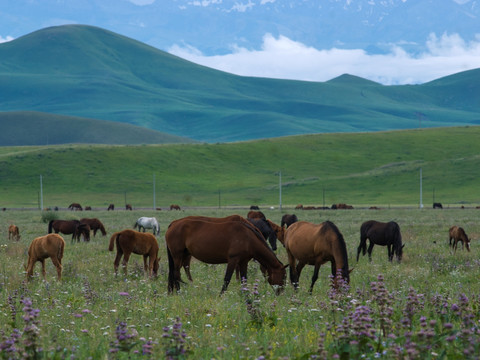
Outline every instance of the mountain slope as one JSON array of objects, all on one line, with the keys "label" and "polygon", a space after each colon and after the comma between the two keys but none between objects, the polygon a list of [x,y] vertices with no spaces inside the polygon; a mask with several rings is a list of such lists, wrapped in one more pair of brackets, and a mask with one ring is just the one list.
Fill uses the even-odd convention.
[{"label": "mountain slope", "polygon": [[418,113],[429,119],[423,126],[442,126],[478,124],[479,103],[476,95],[462,98],[462,104],[448,100],[448,93],[454,93],[467,86],[470,77],[478,78],[479,70],[471,71],[468,76],[458,75],[463,80],[427,84],[420,86],[386,86],[348,75],[322,83],[242,77],[199,66],[136,41],[99,28],[79,25],[70,25],[44,29],[7,43],[0,44],[0,111],[34,111],[122,122],[145,127],[175,135],[208,142],[244,140],[321,132],[346,132],[413,128],[418,126]]}]

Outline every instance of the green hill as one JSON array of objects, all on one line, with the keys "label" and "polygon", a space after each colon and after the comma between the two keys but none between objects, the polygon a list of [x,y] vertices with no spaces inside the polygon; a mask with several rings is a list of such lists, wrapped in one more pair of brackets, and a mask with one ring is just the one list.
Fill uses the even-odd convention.
[{"label": "green hill", "polygon": [[385,86],[357,77],[347,75],[321,83],[236,76],[194,64],[139,42],[99,28],[80,25],[68,25],[43,29],[12,41],[0,44],[0,111],[33,111],[120,122],[136,125],[175,135],[207,142],[223,142],[325,132],[349,132],[479,124],[480,102],[479,81],[480,69],[459,74],[422,85],[412,86]]},{"label": "green hill", "polygon": [[284,205],[293,206],[299,204],[320,206],[346,202],[355,206],[387,206],[418,205],[420,169],[423,175],[423,203],[430,208],[434,198],[445,206],[480,205],[480,191],[477,184],[480,173],[480,127],[454,127],[390,132],[303,135],[263,140],[222,144],[183,144],[134,146],[72,145],[16,147],[0,147],[0,207],[38,207],[40,194],[40,174],[42,178],[44,206],[66,207],[73,202],[105,209],[111,202],[121,207],[126,201],[136,208],[153,206],[153,184],[155,178],[156,206],[166,207],[173,203],[184,206],[248,206],[252,204],[277,207],[279,203],[279,183],[282,183],[282,200]]},{"label": "green hill", "polygon": [[85,144],[117,144],[121,145],[138,144],[190,143],[194,141],[145,128],[128,124],[116,122],[90,119],[52,114],[24,111],[26,112],[12,112],[0,113],[0,143],[4,146],[43,145],[84,143]]}]

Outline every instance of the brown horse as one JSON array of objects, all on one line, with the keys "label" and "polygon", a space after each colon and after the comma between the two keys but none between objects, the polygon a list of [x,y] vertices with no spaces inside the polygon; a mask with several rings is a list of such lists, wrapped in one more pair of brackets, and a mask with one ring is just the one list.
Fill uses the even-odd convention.
[{"label": "brown horse", "polygon": [[304,221],[300,221],[293,224],[286,230],[285,237],[285,247],[287,251],[290,267],[290,275],[291,281],[295,289],[297,289],[301,272],[305,265],[314,265],[314,270],[309,291],[311,293],[318,276],[320,266],[328,261],[331,261],[331,273],[335,280],[338,271],[346,283],[349,283],[349,276],[348,257],[345,240],[336,225],[329,221],[324,222],[320,224],[315,224]]},{"label": "brown horse", "polygon": [[107,211],[110,211],[111,209],[113,212],[115,207],[114,204],[109,204],[108,209],[107,207]]},{"label": "brown horse", "polygon": [[9,241],[11,239],[17,241],[19,241],[20,240],[19,227],[13,224],[9,226],[8,231],[9,235],[8,236]]},{"label": "brown horse", "polygon": [[82,218],[81,220],[80,218],[80,223],[88,224],[93,232],[93,236],[95,237],[98,230],[100,230],[102,234],[102,236],[106,236],[106,234],[107,234],[104,226],[100,220],[96,218]]},{"label": "brown horse", "polygon": [[132,205],[130,204],[126,204],[126,210],[132,210]]},{"label": "brown horse", "polygon": [[72,242],[76,240],[79,241],[82,234],[85,241],[90,241],[90,228],[88,224],[82,223],[77,220],[50,220],[48,227],[48,233],[52,233],[53,231],[56,233],[62,233],[66,235],[72,234]]},{"label": "brown horse", "polygon": [[176,204],[171,204],[170,206],[170,210],[181,210],[180,206]]},{"label": "brown horse", "polygon": [[83,210],[82,206],[78,203],[73,203],[69,205],[68,209],[71,210],[78,210],[82,211]]},{"label": "brown horse", "polygon": [[449,230],[449,245],[454,251],[455,254],[456,252],[457,246],[459,241],[462,242],[462,249],[464,249],[464,245],[466,247],[467,251],[470,251],[470,240],[462,227],[456,226],[452,226]]},{"label": "brown horse", "polygon": [[33,276],[33,270],[36,262],[40,261],[42,265],[42,274],[44,279],[46,280],[45,260],[50,257],[57,270],[57,274],[58,280],[61,280],[62,270],[61,262],[63,257],[65,242],[61,236],[57,234],[49,234],[44,236],[35,238],[30,245],[28,251],[27,279],[31,279]]},{"label": "brown horse", "polygon": [[[266,269],[268,282],[272,285],[283,287],[285,282],[285,268],[268,246],[258,230],[247,222],[237,221],[214,222],[187,218],[182,218],[171,223],[165,235],[169,264],[168,291],[173,293],[174,287],[178,292],[180,288],[180,269],[188,258],[192,256],[205,263],[214,264],[228,263],[221,292],[226,291],[234,271],[238,266],[242,278],[246,279],[248,263],[252,258],[256,260]],[[279,293],[279,287],[275,291]]]},{"label": "brown horse", "polygon": [[[125,277],[127,274],[127,264],[132,253],[140,255],[143,255],[144,268],[145,274],[157,276],[158,275],[159,261],[158,250],[159,252],[159,246],[156,238],[153,234],[138,232],[134,230],[128,229],[115,233],[111,236],[108,250],[113,251],[116,243],[117,252],[114,262],[114,268],[115,274],[117,274],[120,261],[123,255],[122,268],[123,266]],[[147,267],[147,258],[149,259]]]},{"label": "brown horse", "polygon": [[247,213],[247,218],[249,219],[253,219],[257,218],[262,219],[266,219],[266,217],[263,212],[259,211],[252,210]]},{"label": "brown horse", "polygon": [[284,227],[285,224],[287,228],[292,224],[298,221],[298,217],[294,214],[284,214],[281,219],[281,225],[279,226]]},{"label": "brown horse", "polygon": [[357,250],[357,263],[359,259],[360,252],[363,251],[363,255],[365,255],[367,248],[366,244],[367,238],[370,242],[368,252],[369,259],[371,262],[371,256],[374,245],[387,246],[388,256],[389,261],[393,261],[393,256],[396,255],[398,261],[402,260],[404,243],[402,246],[402,239],[399,225],[395,221],[386,222],[386,223],[373,220],[362,223],[360,230],[360,237],[361,237],[359,246]]}]

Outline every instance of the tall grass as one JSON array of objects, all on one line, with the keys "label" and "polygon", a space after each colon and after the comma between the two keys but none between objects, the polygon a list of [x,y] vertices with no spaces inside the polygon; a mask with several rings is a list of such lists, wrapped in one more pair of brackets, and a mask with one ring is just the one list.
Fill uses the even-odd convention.
[{"label": "tall grass", "polygon": [[[480,277],[478,209],[419,210],[389,209],[380,210],[296,211],[300,219],[318,223],[328,219],[337,225],[345,237],[352,271],[350,286],[333,291],[329,285],[330,265],[324,264],[311,296],[308,291],[313,268],[307,265],[301,276],[297,293],[289,283],[281,295],[276,296],[253,261],[249,266],[249,278],[246,284],[232,281],[226,293],[220,296],[225,266],[192,262],[193,283],[183,284],[180,294],[167,296],[167,264],[164,239],[165,231],[172,220],[188,215],[224,216],[235,213],[246,216],[247,208],[234,211],[210,209],[183,211],[129,211],[57,212],[59,218],[99,217],[107,229],[108,237],[97,236],[89,243],[71,243],[69,235],[64,237],[67,243],[63,263],[63,280],[57,283],[54,267],[47,259],[47,282],[42,281],[38,263],[33,281],[25,282],[26,251],[32,239],[46,233],[47,227],[39,211],[0,211],[0,301],[1,357],[23,358],[27,356],[42,358],[134,358],[138,357],[247,359],[349,358],[473,358],[479,351],[479,326]],[[107,251],[109,236],[115,231],[132,227],[139,216],[156,216],[161,226],[159,278],[150,280],[144,277],[142,258],[132,254],[127,275],[113,275],[114,254]],[[388,263],[386,248],[375,246],[371,263],[365,256],[355,261],[361,223],[369,219],[398,221],[405,245],[403,262]],[[465,250],[452,254],[448,246],[448,228],[454,224],[461,225],[472,239],[471,253]],[[6,228],[11,223],[18,224],[21,234],[20,242],[8,242]],[[265,209],[267,217],[279,224],[282,212]],[[287,262],[285,250],[280,246],[276,254],[283,263]]]}]

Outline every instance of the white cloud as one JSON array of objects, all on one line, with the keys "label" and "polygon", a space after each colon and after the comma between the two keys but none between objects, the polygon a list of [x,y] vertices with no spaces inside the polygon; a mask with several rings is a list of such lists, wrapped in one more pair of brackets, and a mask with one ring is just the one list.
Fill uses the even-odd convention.
[{"label": "white cloud", "polygon": [[14,40],[14,38],[10,36],[6,36],[5,38],[1,36],[0,37],[0,43],[8,42]]},{"label": "white cloud", "polygon": [[360,49],[344,49],[334,48],[327,50],[320,50],[292,40],[284,36],[275,37],[267,33],[263,38],[263,43],[260,50],[251,50],[234,45],[231,53],[226,55],[206,56],[195,48],[175,45],[169,49],[170,53],[199,64],[238,75],[311,81],[326,81],[346,73],[358,76],[388,85],[395,84],[414,84],[426,82],[455,73],[480,67],[480,34],[476,40],[468,43],[457,34],[437,36],[432,33],[426,41],[426,52],[414,55],[407,52],[399,45],[392,45],[390,53],[371,55]]}]

